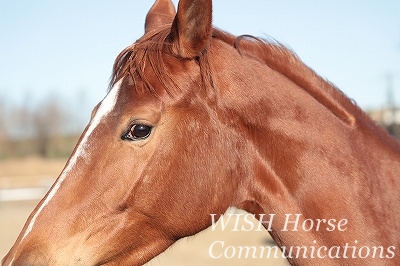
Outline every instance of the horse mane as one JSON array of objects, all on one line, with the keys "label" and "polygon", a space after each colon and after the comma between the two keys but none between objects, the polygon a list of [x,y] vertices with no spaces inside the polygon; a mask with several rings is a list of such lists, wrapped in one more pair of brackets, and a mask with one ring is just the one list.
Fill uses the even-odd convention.
[{"label": "horse mane", "polygon": [[[357,120],[361,120],[365,121],[366,114],[350,99],[340,90],[330,82],[324,79],[303,63],[295,53],[283,45],[277,42],[273,42],[248,35],[243,35],[238,37],[214,27],[212,37],[232,46],[243,56],[250,57],[264,64],[285,76],[294,83],[305,90],[314,98],[331,111],[340,119],[348,125],[354,125]],[[170,31],[170,25],[166,25],[158,30],[147,33],[135,43],[129,46],[118,55],[115,61],[110,82],[110,88],[119,80],[129,75],[135,83],[139,80],[143,81],[144,86],[135,86],[136,89],[147,89],[151,94],[160,95],[152,85],[145,72],[146,66],[150,66],[168,94],[179,87],[165,68],[162,58]],[[200,65],[203,82],[207,82],[213,86],[212,78],[213,74],[211,70],[206,50],[197,59]],[[376,123],[367,123],[367,127],[372,128],[376,132]]]},{"label": "horse mane", "polygon": [[[236,48],[242,56],[248,56],[265,64],[269,67],[285,76],[299,86],[308,91],[310,95],[317,99],[329,108],[335,110],[338,117],[350,124],[354,123],[355,118],[350,114],[359,109],[347,96],[332,84],[318,75],[301,61],[296,54],[284,46],[276,42],[272,42],[248,35],[244,35],[237,37],[221,30],[214,28],[212,37],[220,40]],[[165,70],[163,63],[162,56],[165,45],[167,39],[170,32],[170,24],[157,30],[146,34],[135,43],[123,50],[117,57],[114,64],[110,84],[110,88],[120,79],[129,75],[133,80],[140,79],[144,82],[146,88],[152,93],[157,93],[144,73],[145,66],[150,65],[168,93],[170,89],[177,87],[172,78]],[[207,52],[202,54],[198,59],[202,68],[202,74],[206,73],[202,80],[209,80],[212,84],[212,74],[206,57]]]}]

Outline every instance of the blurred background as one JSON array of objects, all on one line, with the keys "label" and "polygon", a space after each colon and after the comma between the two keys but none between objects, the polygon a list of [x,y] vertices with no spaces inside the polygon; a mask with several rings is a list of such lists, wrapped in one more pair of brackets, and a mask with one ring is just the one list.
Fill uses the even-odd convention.
[{"label": "blurred background", "polygon": [[[28,215],[61,171],[79,136],[90,117],[91,109],[105,96],[114,59],[122,49],[131,44],[143,34],[145,16],[154,1],[70,1],[58,2],[47,0],[34,1],[0,1],[0,131],[0,257],[4,256],[14,241]],[[232,1],[214,0],[214,25],[236,35],[247,34],[278,41],[295,51],[303,61],[321,75],[335,84],[371,116],[392,134],[400,138],[400,0],[371,1],[367,0],[287,1],[244,0]]]}]

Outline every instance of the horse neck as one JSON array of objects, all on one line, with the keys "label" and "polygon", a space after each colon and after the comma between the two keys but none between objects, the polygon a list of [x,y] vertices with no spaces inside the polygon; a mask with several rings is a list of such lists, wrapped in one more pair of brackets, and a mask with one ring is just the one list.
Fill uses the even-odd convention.
[{"label": "horse neck", "polygon": [[[400,147],[396,141],[392,140],[356,107],[348,100],[343,98],[337,99],[342,94],[307,89],[266,65],[249,58],[235,59],[234,51],[225,52],[225,59],[213,63],[215,69],[230,69],[226,73],[219,71],[219,75],[214,82],[219,91],[219,107],[225,115],[224,123],[234,128],[238,137],[246,136],[247,147],[243,154],[248,154],[242,183],[244,184],[239,190],[236,205],[256,214],[276,214],[272,234],[279,244],[304,245],[315,240],[320,244],[338,244],[361,239],[379,244],[397,244],[400,214],[399,208],[400,200],[398,193],[400,186],[397,176],[400,170]],[[300,223],[307,219],[347,219],[348,223],[345,234],[333,234],[326,231],[312,231],[281,232],[286,220],[285,214],[301,214]],[[234,84],[227,84],[226,80],[235,80]]]}]

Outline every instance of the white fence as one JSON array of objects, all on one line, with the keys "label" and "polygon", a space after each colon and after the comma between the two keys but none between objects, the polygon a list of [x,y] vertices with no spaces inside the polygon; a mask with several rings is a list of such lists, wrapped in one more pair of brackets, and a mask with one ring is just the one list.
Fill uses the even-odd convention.
[{"label": "white fence", "polygon": [[42,187],[38,187],[20,188],[0,189],[0,202],[18,201],[29,200],[38,200],[44,197],[44,196],[50,188],[48,186],[44,186]]}]

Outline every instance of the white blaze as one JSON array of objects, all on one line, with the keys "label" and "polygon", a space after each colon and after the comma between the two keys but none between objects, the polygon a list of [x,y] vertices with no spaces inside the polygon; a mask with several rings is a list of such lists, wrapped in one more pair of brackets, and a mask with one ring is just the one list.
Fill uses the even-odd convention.
[{"label": "white blaze", "polygon": [[56,183],[53,187],[48,195],[31,220],[24,234],[23,239],[30,233],[39,214],[50,201],[54,196],[60,187],[62,183],[70,171],[75,165],[79,157],[84,157],[86,154],[87,141],[94,130],[100,123],[105,116],[112,111],[115,105],[122,81],[122,79],[116,83],[103,100],[100,105],[95,115],[90,122],[90,124],[85,134],[75,152],[70,159],[68,165],[64,169]]}]

